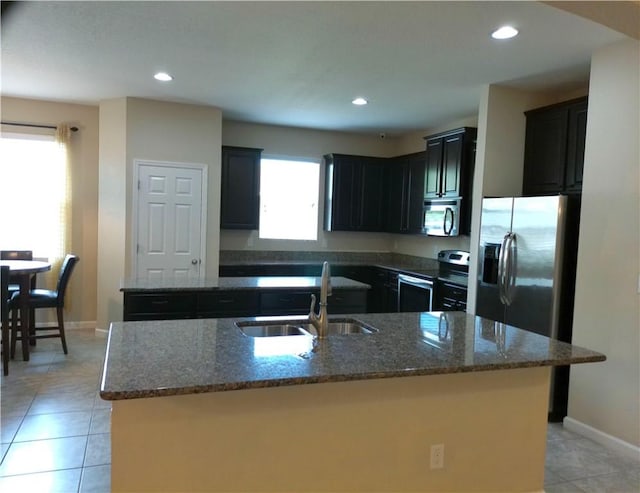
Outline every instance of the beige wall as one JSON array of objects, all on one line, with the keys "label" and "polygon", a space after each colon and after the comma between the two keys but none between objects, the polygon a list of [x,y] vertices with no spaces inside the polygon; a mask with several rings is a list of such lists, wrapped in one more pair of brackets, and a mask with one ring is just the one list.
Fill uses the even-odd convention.
[{"label": "beige wall", "polygon": [[[73,193],[71,251],[80,257],[80,261],[72,277],[67,300],[65,319],[84,325],[92,325],[96,318],[96,276],[98,196],[98,108],[94,106],[61,103],[5,97],[1,98],[2,120],[41,124],[67,123],[71,126],[77,126],[80,130],[72,134],[70,146],[70,159],[72,170],[72,195]],[[48,276],[57,276],[52,271]]]},{"label": "beige wall", "polygon": [[109,320],[119,320],[121,316],[121,300],[122,296],[119,292],[120,281],[125,275],[124,257],[126,253],[126,206],[127,202],[126,185],[127,170],[126,165],[126,99],[117,99],[101,102],[100,108],[99,187],[99,214],[97,270],[96,282],[97,286],[97,328],[107,330]]},{"label": "beige wall", "polygon": [[[225,121],[222,130],[222,141],[224,145],[231,145],[262,148],[265,155],[311,158],[323,163],[323,155],[330,153],[354,154],[387,157],[425,150],[424,135],[476,123],[477,119],[473,117],[436,128],[410,134],[406,137],[387,137],[383,139],[376,135],[355,134]],[[469,238],[464,236],[444,239],[409,235],[394,235],[382,233],[331,232],[323,231],[324,191],[324,167],[322,165],[318,233],[318,241],[284,241],[259,239],[258,232],[222,230],[220,246],[222,250],[351,251],[394,252],[434,258],[441,249],[454,248],[469,249]]]},{"label": "beige wall", "polygon": [[607,362],[596,365],[581,365],[571,369],[569,404],[569,417],[636,446],[640,446],[640,305],[638,293],[640,244],[639,239],[640,209],[639,190],[640,142],[640,80],[640,42],[626,41],[597,50],[592,57],[580,234],[574,319],[573,343],[607,354]]},{"label": "beige wall", "polygon": [[221,112],[218,108],[163,102],[137,98],[122,98],[117,100],[102,102],[100,106],[101,134],[104,144],[100,150],[100,182],[101,198],[100,223],[100,248],[98,262],[100,266],[97,279],[99,296],[97,301],[98,311],[97,326],[104,329],[108,328],[109,322],[122,319],[122,295],[119,290],[121,280],[131,275],[133,247],[132,222],[132,188],[133,164],[135,159],[205,164],[208,172],[206,277],[217,276],[219,247]]},{"label": "beige wall", "polygon": [[356,154],[386,157],[393,156],[396,139],[388,138],[382,139],[378,136],[324,131],[287,127],[225,121],[222,128],[222,144],[227,145],[262,148],[264,156],[313,159],[321,163],[318,241],[290,241],[259,239],[257,231],[239,231],[225,230],[221,231],[220,249],[225,250],[273,250],[296,251],[359,251],[386,252],[390,251],[390,235],[378,233],[328,232],[323,231],[324,203],[324,155],[330,153]]},{"label": "beige wall", "polygon": [[[473,185],[471,238],[470,239],[471,262],[469,273],[471,279],[477,279],[479,229],[483,196],[517,196],[522,195],[523,164],[526,123],[524,111],[548,104],[554,96],[531,93],[497,85],[488,85],[483,91],[480,103],[478,129],[478,142]],[[476,283],[472,281],[469,286],[467,308],[470,313],[475,313]]]},{"label": "beige wall", "polygon": [[208,167],[207,182],[208,196],[207,200],[206,277],[217,276],[218,268],[220,203],[221,145],[221,111],[213,107],[190,105],[135,98],[127,98],[127,198],[127,242],[128,252],[125,271],[127,275],[131,275],[131,264],[134,241],[131,236],[131,210],[133,163],[135,159],[204,164]]}]

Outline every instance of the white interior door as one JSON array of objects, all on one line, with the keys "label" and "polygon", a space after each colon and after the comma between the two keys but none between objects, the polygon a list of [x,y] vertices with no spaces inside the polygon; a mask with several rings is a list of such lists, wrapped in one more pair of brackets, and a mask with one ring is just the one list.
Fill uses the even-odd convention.
[{"label": "white interior door", "polygon": [[200,278],[204,277],[204,266],[206,211],[206,167],[199,165],[184,165],[177,163],[165,163],[136,161],[135,165],[138,181],[134,215],[138,222],[134,225],[136,242],[134,260],[134,270],[137,278],[156,280],[177,279],[182,280]]}]

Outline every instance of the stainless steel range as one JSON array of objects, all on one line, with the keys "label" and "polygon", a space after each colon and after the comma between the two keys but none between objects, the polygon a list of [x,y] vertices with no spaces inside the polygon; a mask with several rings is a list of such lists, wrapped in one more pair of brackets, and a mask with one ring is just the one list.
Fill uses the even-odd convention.
[{"label": "stainless steel range", "polygon": [[443,250],[438,253],[438,258],[439,266],[436,303],[436,309],[446,311],[466,311],[466,306],[470,252],[459,250]]}]

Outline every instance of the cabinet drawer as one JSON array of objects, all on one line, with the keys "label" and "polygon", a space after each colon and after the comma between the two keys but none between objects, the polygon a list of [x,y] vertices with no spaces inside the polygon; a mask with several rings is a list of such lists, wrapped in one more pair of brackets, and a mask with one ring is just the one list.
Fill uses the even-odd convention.
[{"label": "cabinet drawer", "polygon": [[177,318],[190,318],[195,315],[196,303],[196,295],[193,293],[162,293],[144,294],[141,293],[137,294],[125,294],[124,301],[124,316],[125,320],[142,319]]},{"label": "cabinet drawer", "polygon": [[257,292],[253,291],[222,291],[218,292],[198,293],[197,309],[199,318],[241,317],[255,316],[259,314],[259,297]]},{"label": "cabinet drawer", "polygon": [[260,302],[261,314],[266,315],[282,315],[308,313],[310,307],[312,291],[315,295],[319,304],[319,292],[309,290],[307,291],[281,291],[263,292],[260,296]]}]

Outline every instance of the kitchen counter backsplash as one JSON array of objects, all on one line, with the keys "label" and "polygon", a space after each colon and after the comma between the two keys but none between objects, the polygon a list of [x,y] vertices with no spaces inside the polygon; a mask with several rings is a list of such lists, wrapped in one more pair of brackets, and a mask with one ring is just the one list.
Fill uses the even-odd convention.
[{"label": "kitchen counter backsplash", "polygon": [[272,263],[321,263],[326,260],[330,263],[341,264],[360,264],[394,266],[400,266],[404,268],[412,268],[421,270],[438,268],[438,263],[436,259],[427,258],[396,253],[378,252],[350,252],[328,251],[261,251],[239,250],[220,250],[219,265],[257,264]]}]

